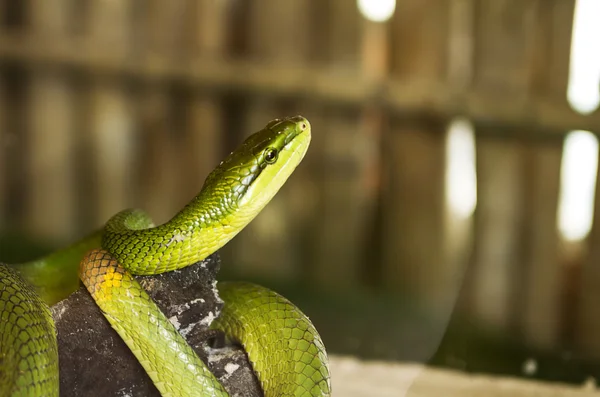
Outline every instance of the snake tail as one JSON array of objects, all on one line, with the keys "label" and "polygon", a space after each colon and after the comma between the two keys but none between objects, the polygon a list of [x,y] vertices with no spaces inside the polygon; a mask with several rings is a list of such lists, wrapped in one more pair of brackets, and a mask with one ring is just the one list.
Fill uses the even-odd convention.
[{"label": "snake tail", "polygon": [[52,320],[49,307],[18,273],[7,266],[0,263],[0,396],[39,396],[58,397],[59,391],[58,354],[55,327]]},{"label": "snake tail", "polygon": [[222,313],[212,324],[212,328],[222,330],[226,335],[242,344],[257,375],[266,396],[303,396],[308,397],[329,396],[331,392],[330,376],[327,355],[320,336],[309,318],[287,299],[275,292],[255,284],[244,282],[220,282],[217,286],[221,298],[225,303]]},{"label": "snake tail", "polygon": [[80,266],[80,277],[107,320],[127,345],[150,377],[162,396],[184,397],[201,395],[212,396],[228,396],[227,392],[194,351],[129,272],[122,267],[107,251],[97,249],[89,252],[83,259]]}]

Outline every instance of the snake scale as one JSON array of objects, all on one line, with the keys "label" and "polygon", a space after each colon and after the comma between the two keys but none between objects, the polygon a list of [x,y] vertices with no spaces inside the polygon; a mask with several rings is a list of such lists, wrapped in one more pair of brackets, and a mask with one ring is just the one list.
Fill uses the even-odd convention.
[{"label": "snake scale", "polygon": [[[81,279],[106,318],[131,350],[163,396],[228,396],[227,392],[138,283],[132,275],[152,275],[183,268],[203,259],[223,246],[245,227],[271,200],[304,157],[311,139],[310,123],[303,116],[270,121],[264,128],[250,136],[209,174],[199,194],[168,222],[155,227],[147,214],[140,210],[125,210],[112,217],[101,230],[64,249],[32,262],[16,265],[0,265],[0,396],[59,396],[58,350],[54,325],[48,306],[71,293]],[[309,319],[292,303],[277,293],[255,284],[240,282],[218,283],[219,293],[225,304],[221,315],[212,325],[243,346],[266,396],[330,396],[331,389],[327,355],[319,334]]]}]

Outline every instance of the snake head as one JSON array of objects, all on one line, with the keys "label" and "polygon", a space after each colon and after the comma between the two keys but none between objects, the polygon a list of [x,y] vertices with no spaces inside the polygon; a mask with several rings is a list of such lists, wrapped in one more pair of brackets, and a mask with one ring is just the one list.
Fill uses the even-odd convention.
[{"label": "snake head", "polygon": [[221,198],[224,209],[238,212],[238,219],[244,219],[245,224],[255,217],[279,190],[303,158],[308,148],[311,138],[311,126],[307,119],[301,116],[296,116],[287,118],[272,120],[261,130],[251,135],[218,166],[208,177],[200,195],[217,195]]}]

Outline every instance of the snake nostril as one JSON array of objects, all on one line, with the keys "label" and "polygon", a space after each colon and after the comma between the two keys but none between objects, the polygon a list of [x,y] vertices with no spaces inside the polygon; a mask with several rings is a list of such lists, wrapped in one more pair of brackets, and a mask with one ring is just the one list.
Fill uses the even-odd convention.
[{"label": "snake nostril", "polygon": [[300,129],[303,131],[306,130],[307,126],[308,125],[304,122],[303,121],[300,125]]}]

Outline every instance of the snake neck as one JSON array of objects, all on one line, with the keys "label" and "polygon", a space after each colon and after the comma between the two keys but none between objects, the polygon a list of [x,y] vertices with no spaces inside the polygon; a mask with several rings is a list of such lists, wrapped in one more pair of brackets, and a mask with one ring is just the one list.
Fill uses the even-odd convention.
[{"label": "snake neck", "polygon": [[166,232],[172,234],[172,238],[176,240],[183,240],[182,243],[189,242],[197,254],[195,261],[200,261],[223,246],[239,233],[243,228],[257,213],[251,214],[238,206],[235,194],[226,194],[214,192],[211,188],[202,192],[168,222],[162,226]]}]

